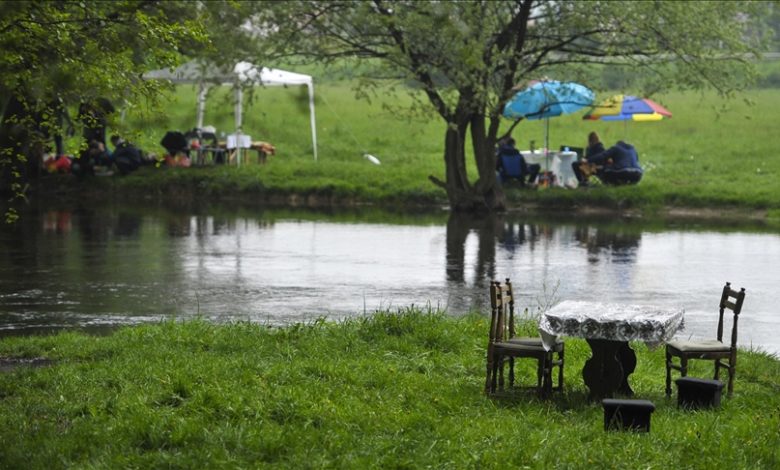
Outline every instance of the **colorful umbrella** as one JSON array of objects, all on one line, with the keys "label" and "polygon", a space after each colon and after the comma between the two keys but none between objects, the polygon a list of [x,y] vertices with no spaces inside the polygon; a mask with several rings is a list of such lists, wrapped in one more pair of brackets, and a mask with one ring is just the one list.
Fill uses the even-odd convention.
[{"label": "colorful umbrella", "polygon": [[647,98],[640,98],[628,95],[615,95],[597,105],[590,111],[583,116],[583,120],[626,121],[630,120],[637,121],[657,121],[672,116],[672,113],[662,106]]},{"label": "colorful umbrella", "polygon": [[526,88],[520,91],[511,98],[504,107],[503,116],[507,118],[516,119],[524,118],[529,120],[546,119],[545,132],[545,148],[549,148],[548,142],[549,136],[549,118],[574,112],[593,103],[594,93],[583,85],[573,82],[561,82],[547,79],[530,81]]}]

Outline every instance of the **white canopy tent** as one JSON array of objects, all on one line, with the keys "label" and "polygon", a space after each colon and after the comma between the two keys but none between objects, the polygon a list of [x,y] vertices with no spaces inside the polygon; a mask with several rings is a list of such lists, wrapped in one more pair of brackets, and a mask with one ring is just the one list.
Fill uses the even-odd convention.
[{"label": "white canopy tent", "polygon": [[142,76],[146,79],[158,79],[167,80],[177,84],[199,84],[197,111],[197,127],[202,128],[204,119],[206,95],[209,87],[215,84],[234,87],[235,99],[234,113],[236,134],[238,136],[242,134],[243,87],[252,85],[267,86],[306,85],[308,89],[311,131],[314,159],[318,159],[317,145],[313,82],[312,76],[276,69],[260,68],[248,62],[238,62],[231,71],[195,61],[191,61],[173,70],[169,69],[163,69],[147,72]]}]

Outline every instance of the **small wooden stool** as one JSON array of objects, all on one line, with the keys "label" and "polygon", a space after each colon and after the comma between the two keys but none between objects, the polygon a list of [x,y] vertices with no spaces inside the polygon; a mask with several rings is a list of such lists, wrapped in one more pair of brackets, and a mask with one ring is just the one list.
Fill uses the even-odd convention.
[{"label": "small wooden stool", "polygon": [[602,403],[604,410],[604,426],[605,430],[630,430],[650,432],[650,425],[651,415],[655,408],[654,404],[647,400],[617,399],[603,399]]},{"label": "small wooden stool", "polygon": [[694,378],[690,377],[683,377],[675,380],[678,390],[678,407],[691,409],[708,408],[716,408],[720,406],[722,391],[724,384],[718,380]]}]

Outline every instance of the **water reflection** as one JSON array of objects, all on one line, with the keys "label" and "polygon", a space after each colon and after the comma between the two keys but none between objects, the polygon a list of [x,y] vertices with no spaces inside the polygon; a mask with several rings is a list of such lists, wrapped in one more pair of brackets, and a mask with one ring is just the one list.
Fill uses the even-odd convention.
[{"label": "water reflection", "polygon": [[[780,343],[771,333],[780,323],[773,312],[771,275],[780,261],[780,238],[775,234],[705,231],[666,230],[618,221],[548,220],[517,213],[474,218],[463,214],[387,214],[354,212],[322,213],[255,209],[244,213],[195,209],[75,204],[73,208],[46,208],[25,213],[19,225],[0,227],[0,329],[37,329],[70,326],[90,327],[198,315],[218,321],[243,320],[283,323],[325,316],[335,318],[372,312],[376,309],[431,304],[457,316],[473,309],[486,310],[488,284],[491,279],[509,277],[514,281],[519,307],[533,310],[558,300],[571,299],[648,303],[671,302],[685,306],[691,333],[711,331],[720,288],[727,279],[748,289],[745,310],[745,340],[763,345]],[[724,253],[716,260],[712,255],[715,251]]]},{"label": "water reflection", "polygon": [[[642,232],[638,227],[627,227],[622,224],[598,226],[583,222],[572,224],[555,224],[513,214],[493,214],[476,217],[468,214],[450,214],[446,227],[446,275],[449,291],[459,293],[457,298],[450,296],[447,304],[456,309],[485,309],[487,299],[482,293],[493,279],[511,276],[518,272],[524,273],[518,283],[522,285],[519,297],[526,297],[528,308],[538,311],[560,299],[557,293],[561,279],[571,285],[574,273],[562,274],[557,279],[555,265],[577,264],[577,260],[583,258],[596,269],[599,264],[625,264],[624,269],[609,269],[612,287],[631,290],[635,260],[641,244]],[[590,271],[595,279],[586,282],[601,283],[602,270]],[[532,290],[542,292],[534,295],[529,294],[529,278]],[[535,281],[540,271],[543,278],[542,282]],[[567,260],[560,257],[572,257]]]},{"label": "water reflection", "polygon": [[475,217],[468,214],[451,214],[448,219],[446,227],[446,266],[447,280],[456,285],[466,283],[465,269],[467,264],[466,260],[467,252],[466,246],[469,235],[473,234],[477,239],[477,250],[474,277],[470,283],[477,287],[486,287],[489,280],[495,278],[495,243],[497,218],[493,216],[487,217]]},{"label": "water reflection", "polygon": [[635,261],[637,251],[640,245],[641,237],[641,232],[635,229],[633,230],[628,229],[606,230],[602,228],[587,226],[578,226],[575,232],[575,239],[586,249],[588,256],[588,262],[595,264],[606,258],[611,262],[622,263],[630,263]]}]

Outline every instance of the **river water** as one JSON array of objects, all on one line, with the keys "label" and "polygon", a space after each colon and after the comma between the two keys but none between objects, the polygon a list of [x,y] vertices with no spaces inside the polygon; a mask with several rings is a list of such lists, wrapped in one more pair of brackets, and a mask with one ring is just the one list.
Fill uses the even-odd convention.
[{"label": "river water", "polygon": [[553,220],[512,214],[479,219],[445,213],[405,215],[360,211],[324,214],[308,211],[167,209],[156,207],[128,207],[108,204],[90,208],[36,209],[23,213],[19,224],[0,227],[0,334],[22,334],[68,328],[99,329],[126,324],[198,316],[217,321],[245,320],[276,324],[369,314],[378,309],[399,309],[412,305],[445,309],[450,315],[460,315],[475,309],[487,314],[487,287],[490,279],[511,277],[520,307],[534,313],[558,301],[569,299],[640,303],[684,308],[686,329],[679,335],[714,338],[720,292],[725,281],[747,290],[739,332],[739,345],[780,354],[780,315],[776,288],[780,279],[780,235],[758,227],[706,227],[682,224],[650,226],[627,220]]}]

